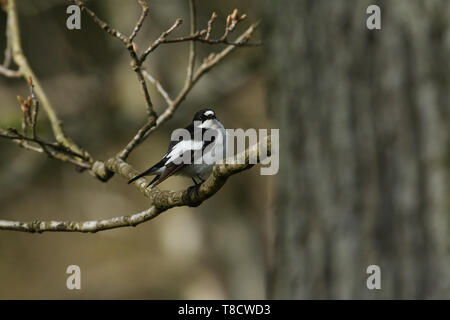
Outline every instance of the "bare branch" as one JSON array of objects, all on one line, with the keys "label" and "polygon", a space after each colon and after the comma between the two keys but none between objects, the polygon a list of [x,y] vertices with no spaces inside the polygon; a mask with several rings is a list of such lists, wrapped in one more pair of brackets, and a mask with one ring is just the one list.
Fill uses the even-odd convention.
[{"label": "bare branch", "polygon": [[[124,161],[133,149],[138,145],[152,132],[171,117],[201,76],[221,61],[238,46],[246,45],[256,26],[254,24],[233,43],[227,40],[227,35],[233,31],[237,23],[245,18],[245,15],[239,16],[236,10],[228,16],[225,34],[221,39],[215,40],[209,39],[214,19],[214,13],[209,22],[207,30],[196,31],[196,16],[194,0],[190,0],[191,31],[188,37],[169,40],[166,39],[181,23],[180,18],[139,56],[133,40],[141,29],[149,9],[145,1],[138,0],[143,10],[129,38],[110,26],[84,5],[83,1],[71,0],[90,16],[97,25],[124,44],[130,55],[133,69],[136,73],[147,104],[148,117],[146,122],[122,151],[117,156],[104,161],[94,161],[87,152],[83,150],[65,136],[60,123],[38,80],[34,75],[22,51],[15,4],[15,0],[8,0],[8,24],[7,31],[10,36],[12,56],[20,70],[16,71],[8,69],[9,63],[0,69],[0,74],[21,76],[27,80],[30,88],[30,98],[20,100],[24,113],[23,134],[14,129],[4,130],[0,129],[0,138],[8,139],[27,149],[46,154],[50,157],[72,163],[82,169],[89,169],[91,174],[102,181],[106,181],[117,173],[128,180],[136,175],[137,171],[130,165]],[[249,159],[259,154],[260,149],[270,150],[270,137],[235,157],[242,161],[215,165],[212,173],[204,183],[197,187],[191,187],[182,191],[164,191],[146,188],[148,183],[145,178],[138,179],[133,185],[151,200],[151,207],[147,210],[134,215],[103,220],[82,222],[60,221],[41,221],[23,222],[0,220],[0,230],[8,230],[32,232],[57,231],[94,232],[128,226],[134,226],[149,220],[167,210],[176,206],[197,206],[217,192],[231,175],[250,168]],[[181,42],[190,40],[189,58],[185,85],[173,101],[160,83],[142,68],[142,64],[151,52],[163,43]],[[56,142],[48,142],[37,138],[36,125],[40,102],[51,122]],[[228,46],[217,54],[212,54],[195,70],[195,41],[213,44],[223,43]],[[167,108],[158,118],[153,109],[145,78],[154,84],[167,103]],[[32,129],[31,137],[27,136],[27,127]]]},{"label": "bare branch", "polygon": [[20,34],[18,24],[18,20],[15,3],[15,0],[8,0],[7,7],[8,22],[7,31],[10,35],[14,62],[19,66],[19,72],[24,79],[28,81],[29,78],[32,78],[34,82],[36,94],[41,102],[44,110],[49,118],[55,139],[60,143],[69,149],[77,153],[83,154],[86,158],[90,158],[89,154],[78,146],[70,139],[65,134],[62,127],[61,122],[57,116],[51,103],[37,78],[31,68],[23,52],[21,45]]},{"label": "bare branch", "polygon": [[[220,52],[216,54],[212,54],[207,58],[204,61],[197,71],[193,78],[194,83],[199,80],[202,75],[207,72],[213,67],[219,63],[230,53],[235,50],[236,46],[230,45]],[[241,43],[243,44],[247,43],[253,33],[258,26],[258,23],[252,25],[237,39],[237,43]]]},{"label": "bare branch", "polygon": [[143,11],[140,18],[136,24],[135,28],[130,38],[127,37],[117,30],[113,28],[107,23],[99,18],[94,12],[84,5],[83,1],[75,0],[70,0],[88,14],[99,27],[107,32],[107,33],[121,41],[129,52],[132,62],[132,69],[135,71],[143,93],[147,107],[147,111],[149,122],[155,122],[157,116],[154,110],[153,106],[144,77],[141,70],[142,62],[136,51],[136,47],[132,41],[141,27],[148,10],[146,3],[142,1],[139,2],[143,9]]},{"label": "bare branch", "polygon": [[141,223],[145,222],[158,216],[160,212],[153,207],[142,212],[129,216],[125,216],[102,220],[94,221],[77,222],[69,221],[40,221],[36,220],[29,222],[23,222],[0,220],[0,230],[6,230],[28,232],[33,233],[37,232],[40,233],[47,231],[81,232],[85,233],[89,232],[94,233],[98,231],[107,230],[123,227],[135,226]]},{"label": "bare branch", "polygon": [[[192,81],[195,64],[196,53],[195,42],[196,41],[192,41],[190,42],[189,53],[189,59],[186,78],[186,85],[189,85]],[[190,14],[190,33],[193,34],[196,32],[196,13],[195,0],[189,0]]]},{"label": "bare branch", "polygon": [[145,19],[148,14],[149,8],[145,0],[138,0],[138,2],[140,5],[142,9],[141,15],[137,23],[136,24],[134,29],[132,33],[129,38],[131,42],[132,41],[133,41],[137,34],[140,30]]},{"label": "bare branch", "polygon": [[[220,62],[228,55],[235,50],[236,46],[230,45],[224,49],[220,52],[216,54],[212,54],[200,65],[198,69],[194,75],[192,80],[188,85],[187,83],[171,105],[159,116],[156,122],[156,128],[171,118],[176,110],[187,95],[191,90],[193,86],[203,75]],[[248,41],[255,30],[259,24],[253,24],[241,35],[238,37],[237,42],[244,43]]]},{"label": "bare branch", "polygon": [[118,159],[126,160],[130,153],[143,141],[144,141],[147,136],[156,129],[157,123],[156,121],[156,126],[153,121],[151,121],[147,120],[146,122],[138,131],[128,143],[117,155]]},{"label": "bare branch", "polygon": [[[22,125],[21,129],[23,133],[19,133],[15,128],[10,128],[6,131],[0,128],[0,138],[12,140],[13,142],[26,149],[41,153],[46,153],[50,158],[54,158],[62,161],[71,163],[82,169],[90,169],[91,165],[88,158],[83,154],[78,153],[58,142],[47,142],[42,140],[37,137],[36,129],[37,125],[37,119],[39,108],[39,101],[34,92],[34,84],[30,76],[27,81],[30,91],[30,95],[26,100],[19,96],[18,98],[23,114]],[[27,137],[27,129],[31,127],[31,137]]]},{"label": "bare branch", "polygon": [[166,42],[166,37],[171,34],[174,30],[182,24],[182,20],[181,19],[177,19],[173,25],[168,29],[161,34],[159,38],[154,41],[144,52],[141,56],[140,60],[140,64],[142,64],[146,59],[148,55],[152,52],[161,44]]},{"label": "bare branch", "polygon": [[[38,138],[31,138],[19,133],[16,129],[11,128],[6,131],[0,128],[0,138],[8,139],[19,145],[22,148],[40,153],[45,153],[51,158],[57,159],[64,162],[68,162],[73,164],[82,169],[90,169],[91,165],[84,155],[76,153],[62,145],[58,143],[55,143],[44,141]],[[32,145],[37,144],[38,146]]]},{"label": "bare branch", "polygon": [[[118,153],[117,157],[125,161],[134,148],[135,148],[148,137],[147,136],[172,117],[174,113],[192,89],[194,85],[203,75],[220,62],[228,55],[236,49],[236,46],[230,45],[217,54],[213,54],[203,62],[194,75],[192,81],[188,83],[186,82],[183,88],[175,99],[156,120],[156,125],[148,121],[141,127],[125,148]],[[253,24],[240,36],[238,37],[237,41],[244,43],[248,41],[259,24]]]},{"label": "bare branch", "polygon": [[[246,14],[239,16],[236,9],[228,16],[225,35],[220,40],[209,40],[202,37],[210,31],[213,21],[208,22],[208,30],[196,31],[196,13],[194,0],[189,0],[191,25],[190,30],[190,36],[171,40],[166,39],[182,22],[182,19],[177,19],[173,25],[165,31],[139,56],[136,51],[136,47],[132,41],[136,34],[140,29],[147,14],[148,9],[146,3],[140,2],[143,9],[141,16],[136,25],[132,35],[128,38],[99,18],[80,1],[72,0],[75,4],[81,7],[83,11],[87,12],[99,26],[110,34],[123,42],[129,52],[132,59],[132,66],[137,75],[147,105],[148,119],[133,137],[131,141],[117,155],[120,159],[125,160],[134,149],[152,132],[162,123],[170,118],[191,89],[193,85],[203,74],[209,70],[231,51],[233,47],[246,45],[254,27],[250,33],[246,32],[247,36],[241,37],[234,43],[228,41],[226,35],[234,29],[236,25],[246,17]],[[142,65],[150,53],[164,43],[182,42],[180,41],[190,41],[189,59],[186,80],[183,88],[174,101],[167,99],[168,95],[156,81],[152,81],[168,103],[168,107],[163,114],[158,117],[154,111],[152,103],[145,80]],[[228,47],[219,54],[218,58],[203,65],[194,73],[195,59],[196,55],[195,48],[195,41],[202,41],[212,44],[228,44]]]},{"label": "bare branch", "polygon": [[[9,68],[10,65],[12,60],[12,44],[11,33],[9,29],[10,28],[6,28],[6,47],[5,49],[3,65],[1,65],[5,68]],[[8,23],[9,18],[7,15],[7,20],[6,24],[8,27],[9,21]],[[5,7],[3,8],[6,12],[6,4],[5,2],[4,5]]]},{"label": "bare branch", "polygon": [[144,69],[142,71],[144,76],[155,86],[157,90],[164,99],[168,105],[172,104],[173,102],[166,90],[162,87],[161,83],[157,80],[149,73]]},{"label": "bare branch", "polygon": [[[249,163],[249,159],[256,157],[261,161],[260,156],[267,156],[260,154],[261,150],[270,150],[271,140],[268,136],[266,139],[242,152],[234,157],[230,164],[216,164],[213,169],[212,173],[206,181],[197,187],[193,187],[180,191],[162,191],[157,188],[151,189],[146,188],[148,181],[144,178],[138,179],[134,184],[138,189],[142,193],[151,200],[151,207],[143,212],[129,216],[123,216],[104,220],[80,222],[64,221],[39,221],[23,222],[4,220],[0,220],[0,230],[5,230],[29,232],[33,233],[36,232],[56,231],[63,232],[95,232],[123,227],[134,226],[152,219],[156,217],[160,214],[176,206],[187,206],[196,207],[216,193],[225,183],[230,176],[252,167]],[[128,180],[136,175],[138,172],[127,163],[117,158],[113,158],[108,160],[105,164],[109,171],[119,174]]]},{"label": "bare branch", "polygon": [[260,46],[263,44],[260,42],[251,42],[253,43],[234,41],[230,41],[227,39],[208,39],[202,38],[202,34],[193,34],[195,35],[176,38],[169,39],[165,40],[162,44],[168,44],[184,42],[191,41],[195,41],[207,44],[212,45],[222,44],[227,45],[239,47],[245,47]]},{"label": "bare branch", "polygon": [[207,32],[205,36],[204,40],[209,40],[212,29],[212,26],[213,24],[216,20],[218,16],[216,13],[217,12],[213,12],[210,19],[209,20],[207,26]]},{"label": "bare branch", "polygon": [[0,128],[0,138],[3,138],[12,140],[12,141],[25,149],[41,153],[45,151],[40,147],[36,147],[31,145],[24,140],[26,139],[20,139],[22,138],[12,136],[7,133],[8,132]]},{"label": "bare branch", "polygon": [[133,67],[135,72],[136,72],[140,86],[146,102],[147,107],[147,111],[148,117],[150,122],[153,123],[156,121],[157,114],[154,110],[152,101],[148,90],[147,85],[140,66],[135,64]]},{"label": "bare branch", "polygon": [[77,0],[70,0],[73,4],[77,5],[83,11],[87,13],[98,26],[110,35],[118,39],[126,45],[128,45],[129,41],[127,37],[117,30],[113,28],[107,23],[99,18],[94,12],[84,5],[84,2]]},{"label": "bare branch", "polygon": [[[212,45],[222,44],[234,46],[258,46],[262,44],[260,42],[254,43],[250,43],[247,41],[232,41],[228,40],[229,34],[234,31],[235,27],[242,21],[246,18],[246,14],[239,15],[237,9],[235,9],[232,14],[227,16],[226,25],[224,33],[222,37],[218,39],[210,39],[212,29],[212,25],[216,20],[218,16],[214,11],[207,24],[207,30],[196,31],[196,28],[191,26],[191,30],[190,35],[187,36],[169,39],[164,40],[162,43],[166,44],[184,42],[188,41],[192,43],[194,41]],[[195,8],[193,12],[191,8],[191,22],[193,18],[195,22]]]},{"label": "bare branch", "polygon": [[0,74],[6,77],[13,78],[20,78],[22,75],[19,71],[11,70],[1,65],[0,66]]}]

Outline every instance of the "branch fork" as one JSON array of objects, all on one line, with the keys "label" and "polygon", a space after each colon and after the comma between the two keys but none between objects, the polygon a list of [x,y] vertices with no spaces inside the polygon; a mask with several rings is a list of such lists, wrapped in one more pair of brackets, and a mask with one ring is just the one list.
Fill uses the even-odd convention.
[{"label": "branch fork", "polygon": [[[141,8],[140,16],[129,36],[117,30],[101,19],[80,0],[69,0],[90,16],[99,27],[111,36],[118,39],[130,54],[132,68],[137,76],[147,108],[147,120],[124,148],[113,157],[103,161],[93,159],[90,154],[75,143],[65,134],[60,121],[43,88],[32,70],[22,49],[15,0],[0,0],[7,13],[7,47],[5,51],[5,61],[0,67],[0,75],[10,78],[25,78],[30,90],[30,96],[26,98],[18,98],[23,115],[22,132],[14,128],[0,129],[0,138],[8,139],[29,150],[46,154],[52,158],[71,163],[81,170],[87,170],[98,180],[105,182],[117,174],[128,180],[138,173],[126,160],[135,148],[163,123],[170,119],[200,78],[220,62],[238,47],[255,44],[248,43],[258,24],[253,24],[233,42],[228,40],[228,36],[235,28],[237,24],[245,19],[246,15],[239,15],[237,10],[228,15],[224,35],[219,39],[210,39],[213,25],[218,16],[213,12],[205,30],[197,30],[195,0],[189,0],[190,14],[190,36],[169,39],[170,35],[181,25],[182,20],[178,19],[139,55],[135,39],[141,29],[150,9],[145,0],[137,0]],[[248,169],[253,165],[233,163],[229,164],[216,164],[210,177],[198,187],[180,191],[164,191],[157,189],[146,189],[147,183],[145,179],[138,179],[133,185],[151,201],[149,209],[136,214],[101,220],[80,222],[66,221],[45,221],[35,220],[27,222],[0,220],[0,230],[7,230],[29,232],[63,231],[68,232],[93,232],[129,226],[135,226],[154,218],[163,212],[177,206],[197,206],[217,192],[231,175]],[[173,100],[161,84],[142,65],[151,53],[161,45],[179,42],[189,42],[188,64],[184,86]],[[41,106],[50,121],[55,142],[44,141],[38,137],[36,128],[38,113]],[[210,54],[195,70],[196,50],[195,42],[227,45],[222,51]],[[158,116],[154,110],[152,102],[147,86],[146,79],[154,86],[167,104],[166,109]],[[270,137],[237,156],[248,162],[249,155],[270,149]],[[11,60],[17,65],[18,70],[9,69]]]}]

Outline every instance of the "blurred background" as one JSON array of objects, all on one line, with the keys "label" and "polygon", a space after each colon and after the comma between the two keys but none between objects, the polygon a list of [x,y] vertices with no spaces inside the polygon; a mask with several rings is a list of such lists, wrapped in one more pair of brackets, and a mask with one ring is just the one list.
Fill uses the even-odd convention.
[{"label": "blurred background", "polygon": [[[171,130],[188,124],[197,109],[212,106],[227,128],[280,128],[280,173],[276,176],[261,176],[257,167],[232,177],[216,195],[197,208],[175,208],[142,225],[92,234],[47,233],[39,234],[0,231],[0,298],[51,299],[257,299],[268,298],[311,299],[450,298],[450,67],[450,3],[446,0],[314,0],[256,1],[258,0],[197,1],[198,25],[203,28],[214,10],[219,16],[212,36],[221,36],[226,16],[235,8],[249,16],[234,34],[244,30],[250,22],[261,20],[261,28],[253,39],[263,41],[263,46],[239,49],[200,80],[174,116],[133,152],[128,161],[140,171],[155,163],[165,151]],[[118,152],[145,120],[145,105],[134,72],[130,69],[128,51],[82,14],[81,30],[68,31],[65,0],[18,1],[23,48],[70,136],[96,158],[105,159]],[[92,220],[136,213],[148,208],[148,200],[118,176],[104,184],[64,163],[21,149],[7,140],[0,140],[0,219],[20,220]],[[145,66],[174,97],[184,84],[188,44],[163,45],[150,56]],[[142,51],[179,17],[186,22],[172,36],[188,34],[188,1],[151,0],[149,15],[136,41]],[[129,35],[141,11],[135,1],[99,0],[86,2],[102,19]],[[15,96],[29,93],[24,81],[0,77],[0,126],[20,128],[21,112]],[[366,9],[372,3],[382,7],[382,30],[373,31],[366,29]],[[82,290],[67,290],[65,269],[71,264],[81,266]],[[381,290],[366,289],[366,268],[373,264],[381,266]],[[189,179],[174,177],[160,185],[166,189],[182,189],[192,184]],[[37,129],[40,137],[52,139],[48,121],[41,112]],[[4,52],[6,15],[0,10],[0,52]],[[164,102],[150,84],[151,95],[158,114],[164,110]],[[198,61],[221,46],[198,45]]]}]

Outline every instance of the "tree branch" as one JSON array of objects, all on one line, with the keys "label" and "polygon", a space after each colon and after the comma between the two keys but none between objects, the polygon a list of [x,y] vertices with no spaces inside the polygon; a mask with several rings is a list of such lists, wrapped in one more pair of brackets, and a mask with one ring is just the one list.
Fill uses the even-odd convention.
[{"label": "tree branch", "polygon": [[[202,76],[221,61],[229,54],[236,49],[237,46],[247,44],[250,38],[257,27],[258,23],[252,25],[232,43],[228,42],[226,35],[233,30],[236,25],[246,17],[245,15],[239,16],[236,9],[232,14],[228,16],[226,29],[228,30],[220,40],[205,40],[215,44],[227,44],[227,47],[217,54],[212,53],[200,66],[196,72],[194,72],[195,58],[196,55],[194,41],[200,39],[200,37],[208,33],[208,30],[199,31],[195,31],[196,25],[196,17],[194,0],[190,0],[191,32],[191,36],[178,39],[176,42],[185,41],[190,41],[189,58],[186,80],[183,87],[175,99],[169,103],[167,107],[163,113],[157,117],[156,122],[148,121],[141,127],[124,149],[119,152],[117,156],[122,160],[126,160],[130,153],[154,131],[161,125],[171,118],[174,113],[184,100],[195,84]],[[140,59],[142,64],[149,54],[161,44],[172,42],[166,38],[182,23],[181,19],[178,19],[170,28],[162,33],[160,37],[149,46],[142,55]],[[211,18],[208,26],[212,25]]]},{"label": "tree branch", "polygon": [[157,90],[164,99],[167,104],[169,105],[173,103],[173,102],[166,90],[163,87],[159,81],[157,80],[149,73],[144,69],[142,71],[147,80],[148,80],[155,86]]},{"label": "tree branch", "polygon": [[123,227],[134,226],[147,221],[159,215],[159,212],[153,207],[142,212],[128,216],[123,216],[114,218],[95,221],[76,222],[70,221],[44,221],[34,220],[30,222],[24,222],[0,220],[0,230],[20,231],[34,233],[36,232],[41,233],[46,231],[75,232],[81,232],[85,233],[89,232],[94,233],[100,231]]},{"label": "tree branch", "polygon": [[145,61],[149,54],[155,50],[158,46],[166,41],[166,37],[169,35],[177,28],[182,24],[182,20],[181,19],[177,19],[170,28],[165,31],[147,48],[141,56],[139,60],[140,65],[141,64]]},{"label": "tree branch", "polygon": [[[65,162],[69,162],[76,165],[79,169],[90,169],[91,165],[90,158],[87,158],[85,154],[81,154],[76,152],[59,142],[47,142],[42,140],[37,137],[37,118],[39,110],[39,100],[38,100],[34,90],[35,86],[31,77],[26,80],[31,94],[25,99],[20,96],[17,97],[23,114],[21,132],[20,134],[15,128],[10,128],[7,130],[0,129],[0,138],[12,140],[13,142],[26,149],[41,153],[46,153],[50,158],[54,158]],[[31,137],[27,137],[27,131],[31,131]]]},{"label": "tree branch", "polygon": [[[156,126],[153,128],[141,138],[141,141],[145,139],[147,135],[164,123],[172,117],[174,113],[192,89],[195,83],[206,73],[212,68],[223,60],[227,56],[237,48],[233,45],[229,45],[220,52],[216,54],[212,53],[209,57],[204,60],[195,73],[191,81],[185,83],[185,85],[179,94],[175,99],[158,118],[156,122]],[[252,24],[246,31],[237,38],[237,42],[244,43],[248,41],[255,30],[258,26],[258,24]]]},{"label": "tree branch", "polygon": [[[93,21],[109,34],[122,42],[130,54],[133,69],[136,73],[147,104],[148,119],[144,125],[121,152],[106,161],[94,161],[88,153],[79,147],[65,135],[60,122],[42,87],[30,67],[21,47],[15,0],[7,0],[7,37],[13,61],[19,67],[19,71],[9,70],[8,58],[0,69],[0,74],[10,77],[24,77],[28,82],[31,96],[26,100],[19,98],[24,115],[23,130],[20,134],[16,129],[0,130],[0,138],[8,139],[27,149],[42,153],[62,161],[70,162],[83,169],[88,169],[91,174],[102,181],[108,181],[115,173],[128,180],[139,173],[129,164],[124,161],[133,149],[138,145],[153,131],[170,118],[201,76],[221,61],[239,45],[247,43],[257,25],[253,25],[237,39],[236,43],[227,42],[227,34],[232,32],[237,23],[245,18],[245,15],[239,16],[236,10],[228,16],[225,34],[220,40],[210,40],[209,36],[214,18],[214,13],[208,24],[208,30],[196,31],[196,17],[194,0],[190,0],[191,35],[179,41],[190,41],[189,58],[185,84],[175,99],[171,99],[160,83],[144,70],[142,64],[150,53],[162,43],[168,43],[166,38],[181,24],[180,18],[155,41],[149,47],[140,57],[137,52],[137,48],[133,41],[141,29],[149,9],[145,1],[138,0],[143,10],[129,38],[110,26],[84,5],[83,1],[69,0],[77,5],[91,17]],[[176,206],[197,206],[217,192],[231,175],[250,168],[249,159],[256,157],[261,150],[270,150],[270,139],[269,137],[223,164],[216,164],[207,180],[199,186],[180,191],[162,191],[157,188],[147,189],[148,181],[144,178],[139,179],[133,184],[143,195],[150,199],[151,205],[149,209],[137,214],[102,220],[81,222],[61,221],[39,221],[23,222],[0,220],[0,230],[7,230],[31,232],[57,231],[86,232],[94,232],[128,226],[135,226],[151,219],[165,211]],[[218,54],[211,54],[195,71],[195,40],[229,44]],[[49,118],[57,142],[48,142],[37,138],[36,125],[39,101]],[[169,105],[159,117],[154,112],[144,75],[153,83]],[[32,130],[31,137],[26,136],[28,127]]]},{"label": "tree branch", "polygon": [[[12,140],[12,141],[25,149],[33,151],[40,153],[45,153],[51,158],[57,159],[64,162],[69,162],[82,169],[90,169],[91,165],[89,161],[81,154],[76,153],[73,151],[58,143],[55,143],[44,141],[36,137],[28,137],[21,134],[14,129],[10,128],[8,132],[0,128],[0,138]],[[32,145],[33,143],[39,145],[37,146]]]},{"label": "tree branch", "polygon": [[18,24],[18,20],[15,3],[15,0],[8,0],[7,5],[7,33],[11,39],[12,57],[19,68],[18,73],[27,81],[31,78],[34,82],[36,94],[42,104],[44,110],[49,118],[54,135],[57,141],[69,149],[77,153],[83,154],[85,157],[90,159],[90,155],[84,150],[78,146],[70,139],[66,135],[63,130],[61,123],[54,110],[38,79],[31,68],[22,50],[20,34]]},{"label": "tree branch", "polygon": [[145,0],[138,0],[138,2],[140,5],[142,9],[141,15],[140,18],[136,24],[136,25],[132,33],[129,38],[131,42],[132,41],[133,41],[139,31],[140,30],[145,19],[148,14],[149,8]]},{"label": "tree branch", "polygon": [[[186,77],[186,85],[189,85],[190,82],[192,82],[193,75],[195,64],[196,52],[195,41],[190,41],[189,54],[189,59]],[[195,0],[189,0],[190,16],[190,33],[193,34],[196,32],[196,13]]]},{"label": "tree branch", "polygon": [[[249,163],[249,159],[257,158],[259,163],[265,157],[270,155],[261,154],[262,150],[271,150],[271,143],[270,136],[255,145],[250,147],[243,152],[229,159],[223,164],[216,164],[213,169],[212,173],[204,183],[197,187],[193,187],[180,191],[162,191],[157,188],[151,189],[147,188],[148,182],[145,178],[141,178],[134,182],[135,187],[148,198],[152,202],[150,208],[140,213],[129,216],[123,216],[110,219],[80,222],[66,221],[40,221],[36,220],[29,222],[24,222],[5,220],[0,220],[0,230],[5,230],[29,232],[33,233],[38,232],[56,231],[61,232],[97,232],[116,228],[134,226],[152,219],[164,212],[174,207],[181,206],[185,206],[196,207],[216,193],[225,183],[229,177],[235,174],[253,167]],[[136,175],[138,172],[127,163],[120,159],[116,158],[112,158],[104,163],[108,170],[116,173],[128,180]],[[103,170],[101,165],[93,165],[99,172]]]},{"label": "tree branch", "polygon": [[22,76],[20,72],[19,71],[11,70],[1,65],[0,66],[0,74],[6,77],[13,78],[20,78]]},{"label": "tree branch", "polygon": [[[6,47],[4,53],[4,58],[3,65],[1,65],[5,68],[9,68],[10,65],[12,60],[12,42],[10,30],[9,31],[8,26],[6,29]],[[2,7],[6,12],[6,2],[4,2],[2,3]],[[6,21],[6,25],[7,27],[9,23],[8,21],[9,19],[9,17],[7,16]]]},{"label": "tree branch", "polygon": [[99,27],[115,38],[121,41],[129,52],[132,62],[132,67],[136,74],[144,96],[147,107],[147,113],[150,122],[155,122],[157,116],[153,106],[141,68],[142,62],[136,51],[136,47],[133,42],[134,39],[141,28],[148,11],[148,5],[143,1],[139,1],[142,8],[142,13],[130,37],[126,36],[117,30],[113,28],[107,23],[99,18],[94,12],[84,5],[83,1],[75,0],[70,0],[71,2],[80,7],[80,9],[88,14]]}]

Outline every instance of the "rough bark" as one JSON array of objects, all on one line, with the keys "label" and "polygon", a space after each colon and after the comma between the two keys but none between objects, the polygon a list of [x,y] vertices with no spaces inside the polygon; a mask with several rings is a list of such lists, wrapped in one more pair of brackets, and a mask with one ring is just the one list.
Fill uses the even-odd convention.
[{"label": "rough bark", "polygon": [[[266,30],[270,37],[264,41],[268,47],[267,66],[269,73],[271,107],[281,129],[280,172],[278,186],[278,205],[276,211],[276,240],[273,267],[269,281],[269,298],[450,298],[449,216],[450,212],[449,160],[450,94],[450,2],[446,0],[426,0],[365,1],[355,0],[287,0],[282,2],[266,1]],[[378,4],[382,11],[382,30],[372,32],[366,28],[366,8],[371,4]],[[370,291],[366,287],[366,267],[372,264],[381,266],[381,290]]]}]

